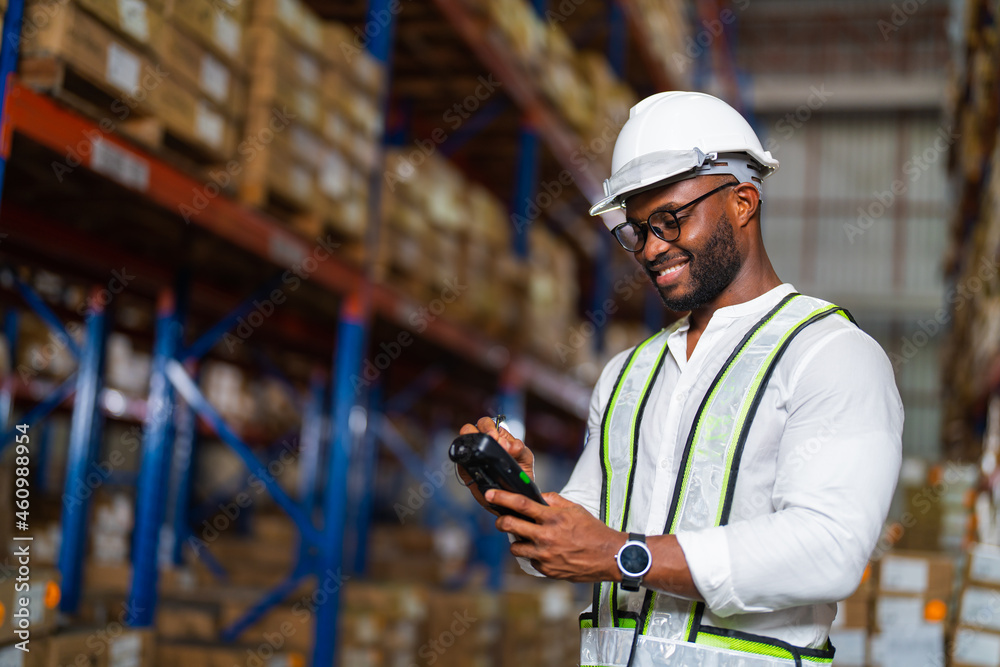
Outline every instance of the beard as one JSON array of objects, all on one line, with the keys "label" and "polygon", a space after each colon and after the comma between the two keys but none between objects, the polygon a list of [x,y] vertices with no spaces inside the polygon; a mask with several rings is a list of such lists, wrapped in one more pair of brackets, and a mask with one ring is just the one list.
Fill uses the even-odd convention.
[{"label": "beard", "polygon": [[722,214],[716,221],[713,233],[703,250],[699,251],[697,261],[691,252],[684,251],[689,260],[688,267],[691,282],[693,286],[689,293],[669,298],[655,283],[655,276],[652,277],[654,286],[665,306],[670,310],[681,312],[697,309],[713,301],[735,278],[744,263],[737,247],[735,236],[726,214]]}]

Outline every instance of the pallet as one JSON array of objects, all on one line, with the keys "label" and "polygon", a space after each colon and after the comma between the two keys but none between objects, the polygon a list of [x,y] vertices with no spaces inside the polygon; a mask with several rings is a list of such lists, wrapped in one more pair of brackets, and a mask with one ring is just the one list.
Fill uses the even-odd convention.
[{"label": "pallet", "polygon": [[[148,100],[133,104],[136,97],[128,96],[86,71],[59,58],[43,57],[27,57],[22,60],[20,71],[21,80],[30,87],[43,92],[62,104],[93,120],[101,134],[114,134],[123,136],[181,170],[199,177],[206,177],[209,172],[220,167],[231,157],[235,128],[226,127],[225,150],[216,150],[186,133],[178,130],[178,124],[156,115]],[[165,81],[162,86],[177,86]]]}]

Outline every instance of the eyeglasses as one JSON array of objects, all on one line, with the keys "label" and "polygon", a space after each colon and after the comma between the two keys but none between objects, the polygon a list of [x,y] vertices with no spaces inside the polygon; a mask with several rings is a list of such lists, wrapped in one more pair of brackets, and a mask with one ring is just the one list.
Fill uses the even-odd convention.
[{"label": "eyeglasses", "polygon": [[674,242],[680,237],[680,221],[676,215],[683,210],[694,206],[714,194],[725,188],[738,185],[738,183],[731,182],[722,185],[710,191],[674,210],[663,210],[652,213],[645,223],[628,221],[615,227],[612,232],[623,248],[630,252],[637,252],[644,247],[647,237],[648,231],[652,230],[655,236],[666,242]]}]

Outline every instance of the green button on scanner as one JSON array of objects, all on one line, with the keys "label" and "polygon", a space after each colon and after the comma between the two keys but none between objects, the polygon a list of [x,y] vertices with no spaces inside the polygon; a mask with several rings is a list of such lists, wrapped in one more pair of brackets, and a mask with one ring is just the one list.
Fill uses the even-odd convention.
[{"label": "green button on scanner", "polygon": [[522,470],[520,473],[520,478],[527,484],[531,484],[532,481],[528,474]]}]

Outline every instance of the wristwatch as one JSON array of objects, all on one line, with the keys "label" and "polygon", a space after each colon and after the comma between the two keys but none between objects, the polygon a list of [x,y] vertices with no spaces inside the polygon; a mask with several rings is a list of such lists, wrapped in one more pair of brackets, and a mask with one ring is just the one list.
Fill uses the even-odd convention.
[{"label": "wristwatch", "polygon": [[651,553],[646,543],[646,537],[640,534],[630,533],[628,539],[618,552],[615,557],[622,576],[621,588],[626,591],[633,592],[638,591],[643,577],[649,570],[651,566]]}]

